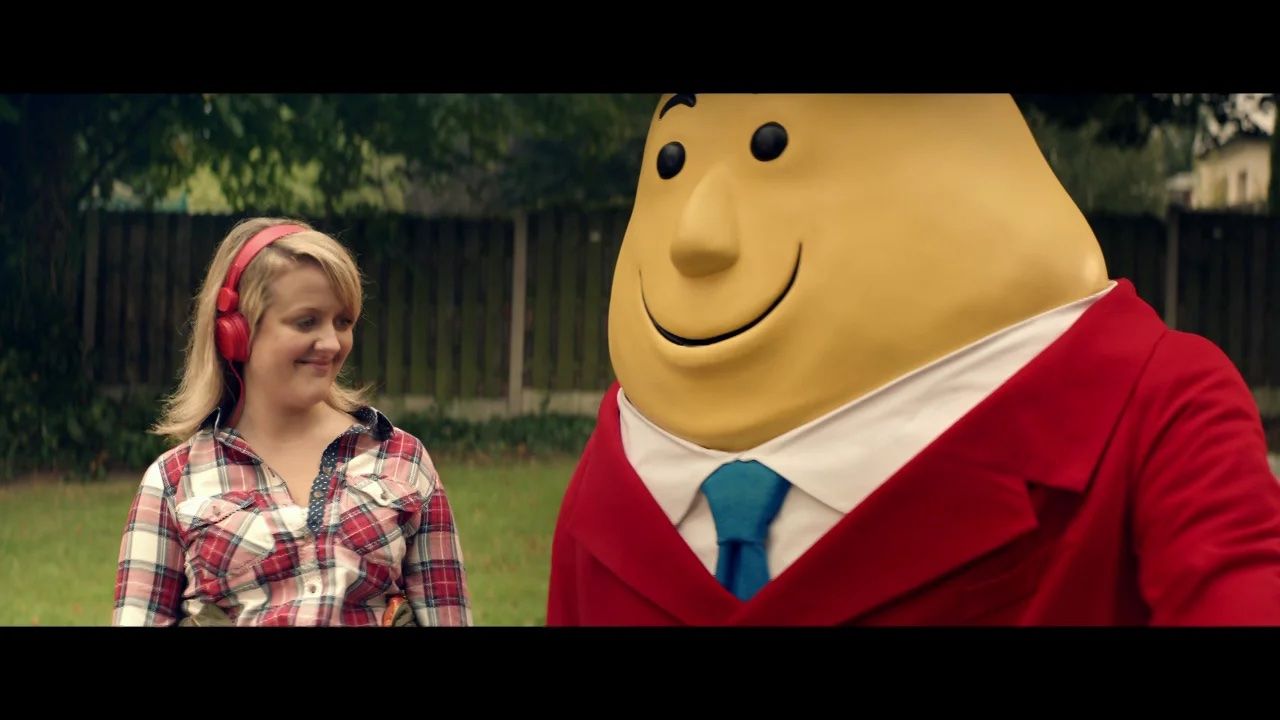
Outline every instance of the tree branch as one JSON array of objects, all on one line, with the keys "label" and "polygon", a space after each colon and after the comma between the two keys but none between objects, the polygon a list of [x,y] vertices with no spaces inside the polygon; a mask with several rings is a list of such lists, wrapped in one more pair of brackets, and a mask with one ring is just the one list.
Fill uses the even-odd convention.
[{"label": "tree branch", "polygon": [[90,174],[88,179],[71,199],[73,206],[78,206],[80,201],[90,193],[105,171],[116,163],[131,150],[135,148],[136,143],[140,140],[147,140],[147,135],[140,131],[157,116],[163,105],[164,97],[158,95],[157,99],[125,133],[128,141],[119,145],[114,151],[104,158]]}]

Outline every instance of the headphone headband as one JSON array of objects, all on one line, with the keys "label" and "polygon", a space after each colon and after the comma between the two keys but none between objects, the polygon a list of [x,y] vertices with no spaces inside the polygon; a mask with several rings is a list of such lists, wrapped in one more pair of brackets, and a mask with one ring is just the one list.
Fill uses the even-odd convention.
[{"label": "headphone headband", "polygon": [[253,235],[243,246],[232,263],[223,286],[219,291],[217,301],[218,310],[225,313],[234,310],[238,305],[238,283],[241,275],[248,265],[261,250],[273,242],[283,237],[308,230],[304,226],[293,224],[282,224],[268,227]]}]

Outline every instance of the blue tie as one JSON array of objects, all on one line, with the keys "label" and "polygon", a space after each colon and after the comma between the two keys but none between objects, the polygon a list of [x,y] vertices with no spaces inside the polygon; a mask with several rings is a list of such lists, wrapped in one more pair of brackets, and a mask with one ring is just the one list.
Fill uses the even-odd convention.
[{"label": "blue tie", "polygon": [[772,470],[756,461],[734,461],[721,466],[704,481],[701,489],[708,500],[716,527],[719,552],[716,574],[717,580],[740,600],[750,600],[769,580],[765,543],[769,526],[777,514],[790,487],[790,483]]}]

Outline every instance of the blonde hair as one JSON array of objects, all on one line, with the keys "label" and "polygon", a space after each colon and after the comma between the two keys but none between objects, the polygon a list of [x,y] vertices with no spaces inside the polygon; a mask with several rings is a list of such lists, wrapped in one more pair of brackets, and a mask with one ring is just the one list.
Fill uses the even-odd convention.
[{"label": "blonde hair", "polygon": [[[166,399],[163,415],[150,432],[181,442],[189,438],[215,409],[220,407],[227,411],[234,405],[239,388],[231,373],[230,363],[217,352],[215,342],[216,299],[234,259],[249,238],[266,228],[285,223],[301,225],[308,230],[279,238],[258,253],[243,272],[238,283],[239,307],[250,329],[250,342],[263,314],[271,302],[270,284],[284,271],[302,263],[312,264],[324,272],[339,300],[358,319],[362,304],[362,278],[350,251],[331,237],[300,221],[280,218],[252,218],[238,223],[221,242],[208,268],[190,323],[183,375],[176,391]],[[345,387],[341,374],[329,391],[326,404],[349,413],[365,404],[368,387],[356,389]]]}]

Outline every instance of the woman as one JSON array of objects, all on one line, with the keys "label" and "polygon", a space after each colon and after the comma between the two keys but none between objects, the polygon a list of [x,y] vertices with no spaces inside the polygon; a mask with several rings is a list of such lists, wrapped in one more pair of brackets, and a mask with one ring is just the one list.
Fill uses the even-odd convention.
[{"label": "woman", "polygon": [[350,253],[332,238],[300,222],[258,217],[236,225],[218,247],[198,298],[183,377],[154,431],[181,443],[158,458],[145,472],[123,535],[116,585],[113,624],[359,625],[406,624],[409,614],[417,625],[470,625],[472,620],[459,541],[445,490],[421,441],[397,428],[337,378],[353,344],[353,328],[361,309],[361,277]]}]

